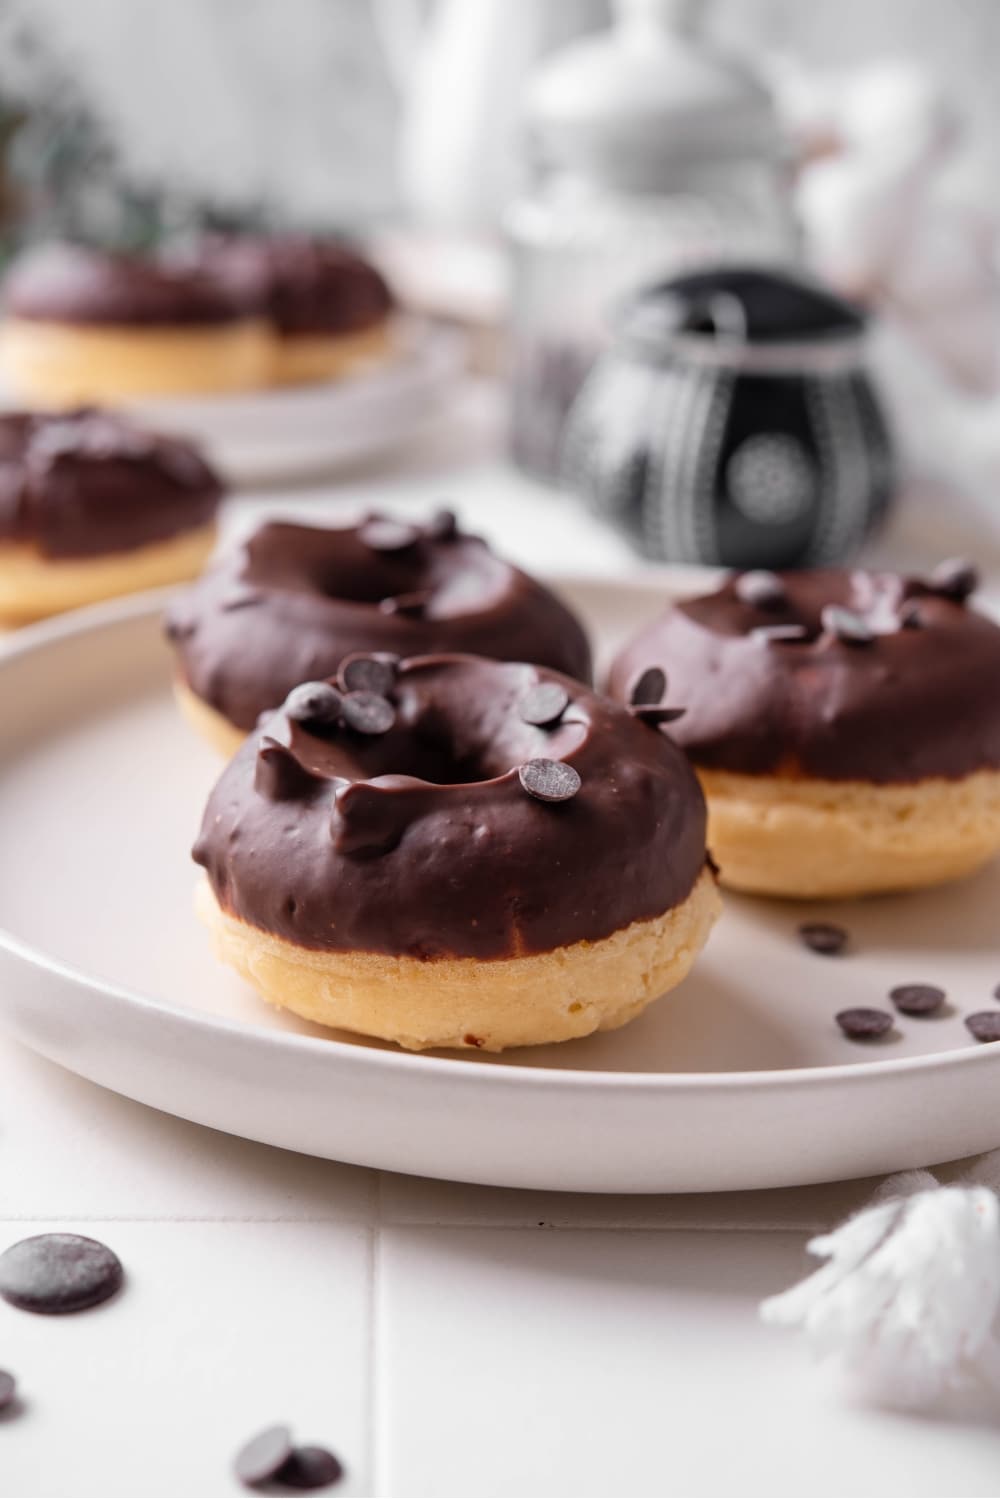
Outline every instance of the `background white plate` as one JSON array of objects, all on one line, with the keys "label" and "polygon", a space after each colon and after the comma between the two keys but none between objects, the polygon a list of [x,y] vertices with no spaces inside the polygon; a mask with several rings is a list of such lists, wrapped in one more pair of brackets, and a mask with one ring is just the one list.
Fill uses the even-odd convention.
[{"label": "background white plate", "polygon": [[219,396],[151,399],[127,404],[138,416],[163,430],[182,433],[200,442],[233,487],[302,480],[367,460],[405,445],[441,411],[465,364],[465,339],[459,332],[410,318],[400,327],[398,356],[388,363],[343,380]]},{"label": "background white plate", "polygon": [[[187,855],[217,763],[177,719],[169,694],[169,659],[157,626],[159,601],[149,595],[21,632],[0,655],[0,1018],[29,1046],[93,1080],[180,1116],[279,1146],[395,1170],[517,1186],[624,1192],[748,1188],[841,1178],[927,1163],[990,1148],[1000,1142],[1000,1047],[971,1044],[961,1014],[989,1007],[1000,976],[996,914],[1000,906],[1000,867],[958,886],[916,896],[815,907],[731,897],[708,949],[686,984],[623,1031],[553,1048],[527,1049],[499,1057],[415,1056],[320,1030],[267,1009],[239,980],[216,965],[190,907],[194,872]],[[692,578],[684,570],[630,586],[579,581],[561,585],[608,647]],[[841,1038],[832,1014],[849,1004],[883,1004],[889,986],[924,980],[945,986],[952,1006],[943,1019],[901,1020],[888,1041],[864,1047]],[[805,915],[843,920],[854,937],[852,955],[828,960],[802,950],[794,931]]]}]

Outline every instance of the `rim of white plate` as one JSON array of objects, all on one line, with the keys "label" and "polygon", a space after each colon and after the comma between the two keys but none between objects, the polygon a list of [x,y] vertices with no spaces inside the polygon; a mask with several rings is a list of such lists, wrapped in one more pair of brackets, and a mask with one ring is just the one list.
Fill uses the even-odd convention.
[{"label": "rim of white plate", "polygon": [[[461,1075],[526,1088],[559,1085],[574,1091],[594,1086],[603,1090],[704,1091],[723,1094],[748,1089],[793,1089],[826,1082],[863,1083],[866,1078],[993,1065],[991,1045],[973,1044],[969,1050],[954,1050],[915,1057],[824,1066],[725,1072],[641,1073],[603,1069],[565,1069],[544,1065],[496,1064],[369,1047],[332,1038],[306,1036],[181,1009],[127,987],[97,979],[25,943],[0,926],[0,946],[23,961],[120,1002],[195,1028],[204,1034],[237,1039],[253,1045],[285,1047],[315,1055],[329,1054],[387,1071],[420,1069],[445,1077],[460,1069]],[[61,640],[156,615],[176,590],[169,586],[86,607],[22,628],[0,644],[0,676],[8,661],[32,655]],[[655,569],[631,577],[627,587],[677,593],[680,578],[697,589],[721,570],[692,567]],[[556,587],[622,588],[624,581],[605,575],[549,572],[542,576]]]}]

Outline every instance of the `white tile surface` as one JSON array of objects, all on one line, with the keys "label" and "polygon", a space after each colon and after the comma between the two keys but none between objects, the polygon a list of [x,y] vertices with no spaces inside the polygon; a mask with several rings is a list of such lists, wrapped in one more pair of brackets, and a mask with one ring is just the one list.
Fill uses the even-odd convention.
[{"label": "white tile surface", "polygon": [[[231,1475],[231,1457],[245,1439],[274,1421],[289,1420],[300,1440],[321,1442],[336,1451],[348,1473],[337,1494],[370,1494],[367,1417],[369,1233],[358,1227],[323,1224],[275,1225],[133,1224],[64,1224],[107,1241],[121,1257],[129,1280],[120,1295],[109,1304],[72,1317],[45,1318],[0,1305],[1,1363],[19,1376],[25,1410],[0,1423],[0,1494],[7,1496],[226,1496],[246,1493]],[[3,1244],[46,1227],[0,1223]]]},{"label": "white tile surface", "polygon": [[1000,1462],[1000,1433],[988,1427],[947,1425],[851,1409],[830,1394],[788,1335],[759,1324],[756,1300],[795,1278],[804,1267],[800,1236],[784,1234],[400,1229],[384,1230],[378,1272],[376,1409],[379,1417],[376,1468],[381,1493],[420,1496],[907,1496],[996,1495]]},{"label": "white tile surface", "polygon": [[104,1090],[44,1060],[0,1034],[0,1214],[5,1218],[251,1219],[255,1220],[368,1219],[375,1175],[361,1169],[292,1154],[213,1131],[164,1115]]}]

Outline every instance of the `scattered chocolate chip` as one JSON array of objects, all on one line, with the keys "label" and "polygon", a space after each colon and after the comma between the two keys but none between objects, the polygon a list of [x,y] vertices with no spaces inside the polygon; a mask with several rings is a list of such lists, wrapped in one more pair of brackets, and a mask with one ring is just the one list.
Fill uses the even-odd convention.
[{"label": "scattered chocolate chip", "polygon": [[665,672],[659,666],[651,666],[640,672],[630,688],[629,701],[630,705],[652,705],[661,703],[666,693],[667,679]]},{"label": "scattered chocolate chip", "polygon": [[1000,1012],[995,1011],[985,1012],[972,1013],[965,1018],[965,1025],[976,1040],[983,1043],[1000,1041]]},{"label": "scattered chocolate chip", "polygon": [[561,684],[543,681],[536,684],[525,693],[518,704],[519,715],[523,722],[534,726],[543,727],[554,725],[562,716],[569,703],[569,694]]},{"label": "scattered chocolate chip", "polygon": [[668,723],[674,722],[688,711],[682,707],[668,707],[656,704],[634,704],[629,707],[629,713],[644,723],[653,727]]},{"label": "scattered chocolate chip", "polygon": [[415,591],[409,593],[387,597],[380,601],[379,608],[382,613],[393,615],[399,615],[414,618],[420,618],[425,614],[427,606],[432,596],[431,591]]},{"label": "scattered chocolate chip", "polygon": [[303,1445],[294,1449],[288,1458],[273,1477],[280,1484],[302,1491],[315,1490],[334,1484],[343,1476],[343,1467],[335,1455],[328,1450],[314,1445]]},{"label": "scattered chocolate chip", "polygon": [[324,681],[314,681],[301,684],[291,691],[285,701],[284,710],[289,718],[300,723],[335,724],[339,718],[343,701],[340,693],[330,684]]},{"label": "scattered chocolate chip", "polygon": [[581,779],[577,771],[569,764],[544,758],[535,758],[519,766],[518,774],[521,785],[532,797],[545,802],[560,802],[570,799],[581,789]]},{"label": "scattered chocolate chip", "polygon": [[966,559],[954,558],[942,562],[934,568],[930,576],[930,586],[933,592],[961,603],[965,601],[979,586],[979,576],[975,567]]},{"label": "scattered chocolate chip", "polygon": [[387,696],[395,685],[398,659],[387,654],[374,655],[359,653],[346,657],[339,668],[338,679],[341,686],[346,692],[362,691]]},{"label": "scattered chocolate chip", "polygon": [[348,693],[343,700],[342,710],[344,723],[354,731],[368,735],[380,735],[391,729],[395,721],[395,711],[389,700],[375,692],[361,690]]},{"label": "scattered chocolate chip", "polygon": [[457,534],[458,528],[457,518],[454,512],[447,508],[441,508],[434,513],[425,527],[425,535],[432,540],[442,542],[453,540]]},{"label": "scattered chocolate chip", "polygon": [[778,575],[767,570],[752,570],[738,575],[735,584],[735,591],[738,598],[744,603],[760,609],[771,609],[779,607],[786,602],[787,596],[784,585]]},{"label": "scattered chocolate chip", "polygon": [[91,1238],[69,1233],[47,1233],[18,1241],[0,1255],[0,1296],[17,1308],[43,1314],[63,1314],[83,1310],[105,1301],[118,1291],[123,1281],[123,1269],[117,1256],[105,1245]]},{"label": "scattered chocolate chip", "polygon": [[10,1406],[14,1400],[16,1392],[16,1380],[8,1371],[0,1369],[0,1412]]},{"label": "scattered chocolate chip", "polygon": [[940,987],[924,984],[908,984],[895,987],[889,993],[889,997],[898,1010],[907,1015],[914,1016],[922,1016],[931,1015],[940,1010],[946,999],[946,994]]},{"label": "scattered chocolate chip", "polygon": [[851,645],[871,645],[875,639],[874,634],[866,620],[856,612],[838,605],[825,605],[821,612],[821,622],[825,630],[841,642]]},{"label": "scattered chocolate chip", "polygon": [[234,1470],[238,1479],[246,1486],[257,1486],[276,1479],[283,1468],[290,1460],[294,1452],[290,1429],[286,1425],[278,1424],[261,1431],[240,1448],[234,1461]]},{"label": "scattered chocolate chip", "polygon": [[902,628],[911,629],[918,629],[923,627],[925,623],[924,614],[918,601],[912,600],[903,605],[899,614],[899,623]]},{"label": "scattered chocolate chip", "polygon": [[386,518],[372,518],[364,523],[359,529],[359,539],[373,551],[391,553],[402,551],[414,545],[420,538],[420,530],[414,525]]},{"label": "scattered chocolate chip", "polygon": [[809,639],[809,632],[806,626],[800,624],[791,623],[787,624],[759,626],[754,628],[751,634],[767,643],[800,643]]},{"label": "scattered chocolate chip", "polygon": [[993,998],[1000,1001],[1000,983],[993,989]]},{"label": "scattered chocolate chip", "polygon": [[872,1040],[882,1037],[892,1028],[893,1019],[890,1013],[880,1009],[864,1007],[856,1007],[840,1011],[835,1018],[837,1023],[845,1035],[853,1040]]},{"label": "scattered chocolate chip", "polygon": [[835,924],[815,922],[799,925],[798,934],[805,946],[815,953],[827,956],[833,956],[841,954],[847,946],[848,934],[846,930]]}]

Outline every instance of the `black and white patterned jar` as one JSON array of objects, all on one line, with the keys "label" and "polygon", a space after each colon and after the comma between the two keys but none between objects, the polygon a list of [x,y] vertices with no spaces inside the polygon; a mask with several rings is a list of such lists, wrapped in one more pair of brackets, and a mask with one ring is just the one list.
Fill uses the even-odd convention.
[{"label": "black and white patterned jar", "polygon": [[564,485],[585,497],[594,511],[628,531],[644,554],[663,561],[782,568],[839,563],[850,557],[883,515],[893,490],[892,444],[865,363],[865,315],[815,283],[775,270],[722,267],[685,276],[643,292],[623,309],[614,345],[594,367],[571,410],[563,444],[561,474]]}]

